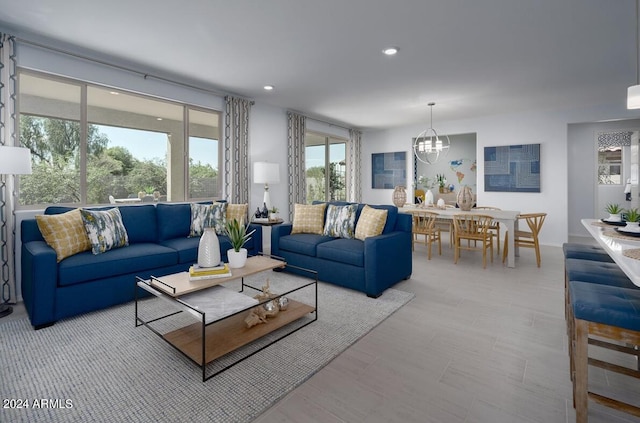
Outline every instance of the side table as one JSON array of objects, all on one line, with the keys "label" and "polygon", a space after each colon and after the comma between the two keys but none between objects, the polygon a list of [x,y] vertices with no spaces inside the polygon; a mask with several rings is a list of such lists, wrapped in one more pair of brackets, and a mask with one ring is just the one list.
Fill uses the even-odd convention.
[{"label": "side table", "polygon": [[285,221],[282,219],[271,220],[267,218],[262,218],[258,219],[254,218],[251,223],[262,226],[263,252],[264,254],[269,255],[271,252],[271,226],[281,224]]}]

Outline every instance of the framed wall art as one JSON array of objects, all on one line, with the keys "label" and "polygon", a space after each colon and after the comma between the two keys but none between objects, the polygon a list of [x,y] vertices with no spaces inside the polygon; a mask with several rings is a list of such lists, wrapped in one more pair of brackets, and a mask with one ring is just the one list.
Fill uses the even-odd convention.
[{"label": "framed wall art", "polygon": [[485,191],[490,192],[540,192],[540,144],[527,144],[523,145],[515,145],[492,147],[484,147],[484,173]]},{"label": "framed wall art", "polygon": [[391,153],[372,153],[372,189],[392,189],[396,186],[400,185],[406,187],[407,175],[406,152],[395,152]]}]

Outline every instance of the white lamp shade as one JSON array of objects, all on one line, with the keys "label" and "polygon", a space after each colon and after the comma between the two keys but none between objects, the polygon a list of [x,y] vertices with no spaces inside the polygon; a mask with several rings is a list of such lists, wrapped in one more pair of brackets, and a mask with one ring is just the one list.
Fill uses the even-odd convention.
[{"label": "white lamp shade", "polygon": [[272,184],[280,182],[279,168],[279,164],[275,163],[263,162],[254,162],[254,183],[259,183]]},{"label": "white lamp shade", "polygon": [[627,109],[640,109],[640,85],[635,85],[628,88],[627,103]]},{"label": "white lamp shade", "polygon": [[31,174],[32,172],[30,151],[28,148],[9,146],[0,146],[0,174],[10,175]]}]

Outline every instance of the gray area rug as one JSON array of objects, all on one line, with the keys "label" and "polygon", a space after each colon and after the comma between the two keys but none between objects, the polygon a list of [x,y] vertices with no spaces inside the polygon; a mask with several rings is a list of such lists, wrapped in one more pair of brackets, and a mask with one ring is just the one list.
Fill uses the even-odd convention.
[{"label": "gray area rug", "polygon": [[[147,328],[134,326],[134,304],[130,303],[58,322],[54,326],[37,331],[33,330],[27,319],[0,323],[0,361],[2,371],[0,389],[3,405],[0,411],[1,422],[249,422],[307,379],[412,298],[413,294],[388,288],[378,299],[367,298],[365,294],[322,283],[318,284],[318,320],[203,383],[201,369]],[[140,306],[150,312],[166,309],[167,304],[157,299],[145,299]],[[270,281],[285,283],[294,276],[281,273],[269,273]],[[311,295],[311,291],[299,295]]]}]

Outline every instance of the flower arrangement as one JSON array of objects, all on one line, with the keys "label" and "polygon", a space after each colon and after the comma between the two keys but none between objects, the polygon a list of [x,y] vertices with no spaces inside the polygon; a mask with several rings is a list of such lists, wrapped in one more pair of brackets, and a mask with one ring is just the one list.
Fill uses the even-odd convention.
[{"label": "flower arrangement", "polygon": [[437,182],[440,188],[446,187],[445,186],[447,182],[446,177],[443,175],[445,174],[437,174],[436,177]]}]

